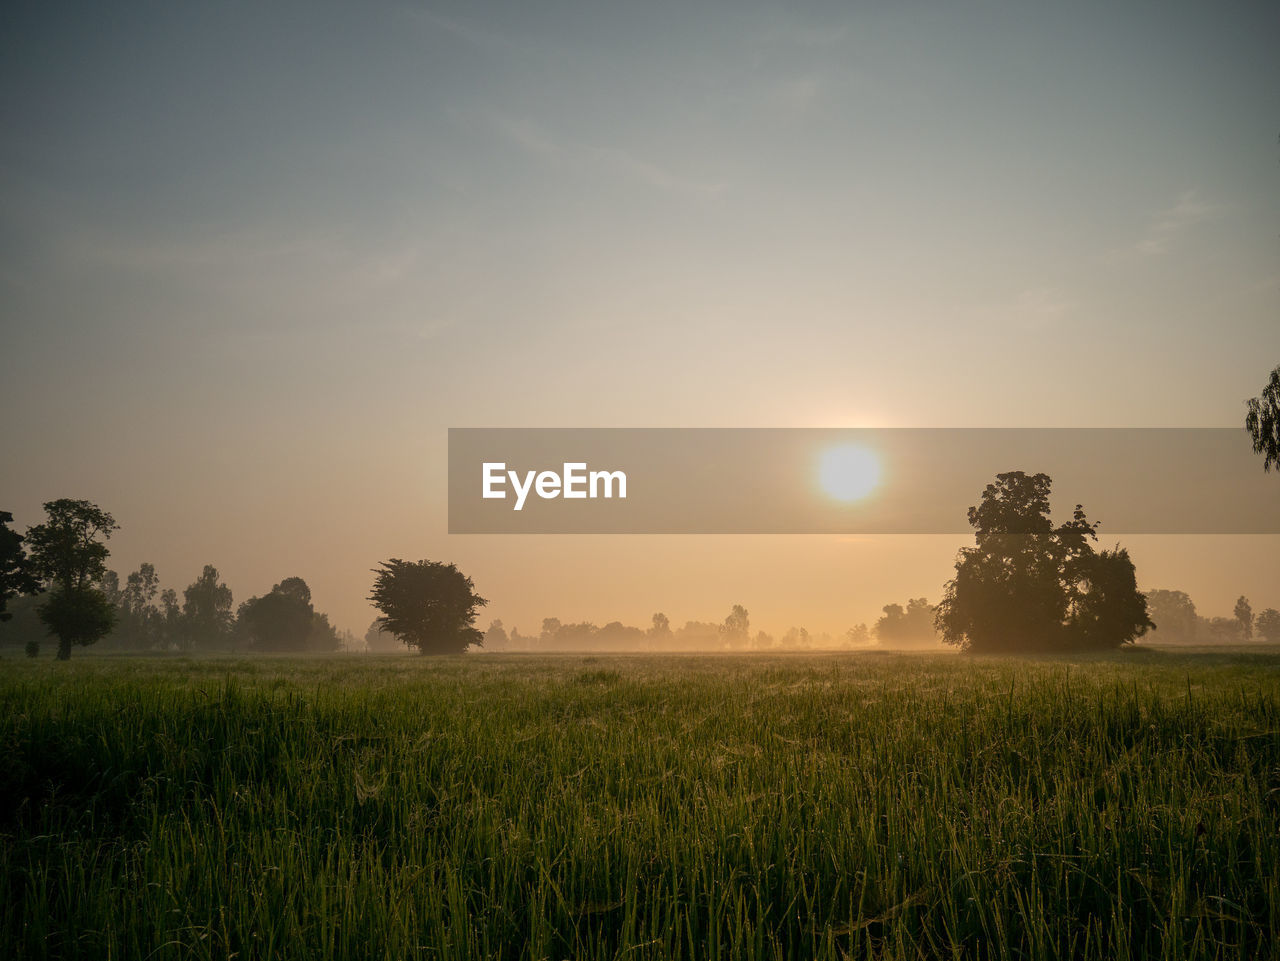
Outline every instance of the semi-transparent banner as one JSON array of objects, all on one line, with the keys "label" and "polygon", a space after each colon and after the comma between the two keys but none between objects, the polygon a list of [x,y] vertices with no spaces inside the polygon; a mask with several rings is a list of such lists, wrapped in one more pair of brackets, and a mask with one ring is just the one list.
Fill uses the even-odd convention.
[{"label": "semi-transparent banner", "polygon": [[449,529],[451,533],[763,533],[968,534],[967,509],[979,503],[984,488],[1003,472],[1047,473],[1052,479],[1051,504],[1055,521],[1069,519],[1075,504],[1082,504],[1090,520],[1101,522],[1100,533],[1280,534],[1280,474],[1266,474],[1245,430],[1231,428],[876,429],[504,429],[453,428],[449,432]]}]

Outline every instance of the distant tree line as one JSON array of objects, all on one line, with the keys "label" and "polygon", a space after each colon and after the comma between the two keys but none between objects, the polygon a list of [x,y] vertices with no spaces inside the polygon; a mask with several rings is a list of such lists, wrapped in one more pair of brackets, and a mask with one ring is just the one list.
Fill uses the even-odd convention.
[{"label": "distant tree line", "polygon": [[[906,607],[890,603],[872,629],[861,623],[840,635],[813,633],[803,627],[793,627],[777,636],[761,630],[752,632],[749,611],[742,605],[733,605],[723,621],[688,621],[681,627],[673,628],[666,614],[655,612],[648,627],[631,626],[615,620],[599,626],[591,622],[564,622],[554,617],[545,618],[537,634],[523,634],[518,627],[507,628],[499,618],[492,621],[476,647],[486,652],[697,652],[706,651],[751,652],[858,649],[877,643],[895,647],[938,644],[940,640],[933,626],[934,607],[923,598],[910,599]],[[404,653],[407,645],[387,627],[385,617],[374,618],[365,635],[366,650],[375,653]]]},{"label": "distant tree line", "polygon": [[21,536],[9,528],[13,515],[0,511],[0,622],[0,643],[24,643],[28,654],[36,656],[44,639],[56,640],[59,659],[69,658],[72,647],[99,644],[103,650],[148,652],[175,651],[198,653],[223,651],[300,652],[335,651],[356,642],[350,632],[339,632],[324,613],[314,610],[308,585],[301,577],[287,577],[261,597],[252,597],[235,608],[232,593],[213,565],[205,565],[200,575],[179,594],[162,587],[154,565],[145,561],[121,583],[119,575],[105,566],[109,553],[104,542],[118,527],[111,515],[87,501],[58,500],[44,504],[47,520]]},{"label": "distant tree line", "polygon": [[1157,589],[1146,593],[1151,618],[1155,625],[1155,640],[1165,643],[1190,644],[1239,643],[1253,641],[1280,642],[1280,611],[1274,608],[1267,608],[1256,614],[1246,596],[1240,596],[1234,605],[1232,617],[1203,617],[1198,614],[1195,604],[1184,591]]}]

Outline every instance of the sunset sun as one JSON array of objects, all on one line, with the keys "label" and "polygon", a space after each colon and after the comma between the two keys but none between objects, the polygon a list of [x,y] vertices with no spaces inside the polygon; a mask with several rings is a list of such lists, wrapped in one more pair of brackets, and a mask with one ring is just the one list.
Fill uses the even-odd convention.
[{"label": "sunset sun", "polygon": [[843,444],[824,450],[820,457],[818,465],[818,479],[823,492],[833,499],[846,502],[853,502],[865,498],[875,490],[881,480],[881,464],[875,453],[866,447],[856,444]]}]

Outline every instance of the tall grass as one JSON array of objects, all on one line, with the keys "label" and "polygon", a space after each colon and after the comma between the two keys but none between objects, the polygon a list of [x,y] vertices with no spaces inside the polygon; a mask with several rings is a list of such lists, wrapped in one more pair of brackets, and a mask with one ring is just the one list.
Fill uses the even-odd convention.
[{"label": "tall grass", "polygon": [[979,660],[951,656],[677,657],[500,657],[207,661],[83,658],[69,664],[0,662],[0,956],[114,959],[249,958],[1238,958],[1280,956],[1280,656],[1152,653],[1081,660]]}]

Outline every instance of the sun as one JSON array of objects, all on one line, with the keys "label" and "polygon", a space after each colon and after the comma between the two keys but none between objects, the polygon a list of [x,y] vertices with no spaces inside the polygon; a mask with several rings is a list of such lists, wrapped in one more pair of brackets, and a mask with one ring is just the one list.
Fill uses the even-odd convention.
[{"label": "sun", "polygon": [[835,500],[850,502],[861,500],[875,490],[881,480],[881,464],[875,453],[866,447],[855,444],[844,444],[823,450],[818,462],[818,480],[823,492]]}]

